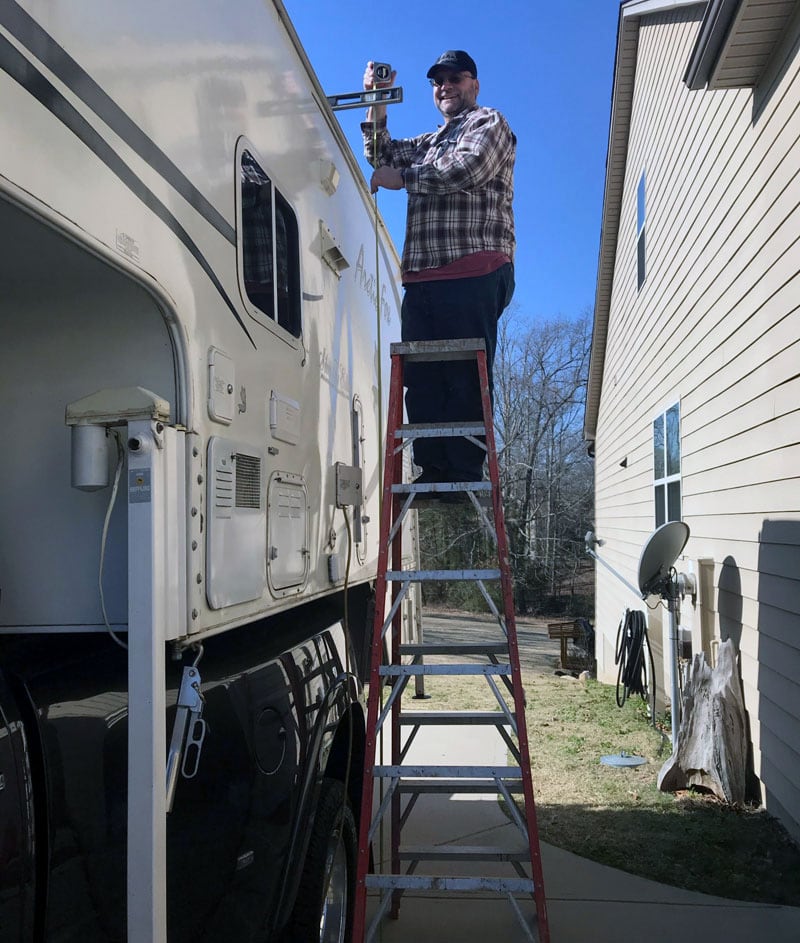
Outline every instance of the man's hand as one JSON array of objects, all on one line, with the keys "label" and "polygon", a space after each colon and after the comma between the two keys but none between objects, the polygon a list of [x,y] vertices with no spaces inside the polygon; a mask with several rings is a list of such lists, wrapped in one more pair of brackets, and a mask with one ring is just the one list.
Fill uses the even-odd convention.
[{"label": "man's hand", "polygon": [[403,178],[400,171],[388,165],[384,165],[376,169],[372,175],[370,185],[371,193],[376,193],[380,187],[392,190],[398,190],[403,188],[404,184]]},{"label": "man's hand", "polygon": [[[396,75],[396,71],[392,71],[390,80],[386,82],[376,82],[374,72],[374,63],[371,59],[367,64],[363,78],[364,89],[368,91],[371,90],[391,87],[395,81]],[[383,104],[377,104],[367,109],[366,118],[366,122],[383,122],[386,117],[386,106]]]},{"label": "man's hand", "polygon": [[374,74],[374,67],[375,63],[372,61],[368,61],[363,78],[363,86],[365,90],[371,90],[377,88],[387,88],[393,86],[397,74],[395,70],[392,71],[390,81],[376,82]]}]

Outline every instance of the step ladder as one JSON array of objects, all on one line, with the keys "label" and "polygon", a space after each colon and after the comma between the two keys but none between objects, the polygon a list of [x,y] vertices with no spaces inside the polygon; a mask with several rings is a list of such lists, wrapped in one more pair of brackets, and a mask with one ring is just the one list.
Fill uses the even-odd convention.
[{"label": "step ladder", "polygon": [[[394,343],[391,348],[391,369],[376,596],[368,703],[367,736],[352,938],[355,943],[372,943],[386,914],[397,919],[404,891],[433,892],[438,896],[506,897],[528,940],[550,943],[525,718],[525,697],[521,683],[508,548],[500,489],[485,347],[482,339]],[[472,507],[498,553],[496,569],[436,570],[402,570],[403,526],[410,511],[435,506],[447,508],[453,499]],[[498,625],[497,640],[474,639],[453,644],[402,644],[402,604],[412,584],[428,580],[470,580],[476,583]],[[404,845],[403,832],[422,795],[457,795],[481,799],[487,795],[503,799],[518,843],[510,848],[441,843],[432,833],[426,847]],[[403,424],[403,363],[474,359],[481,391],[483,421],[441,424]],[[464,436],[487,450],[490,481],[418,484],[402,482],[403,452],[415,438],[425,436]],[[506,765],[471,766],[467,765],[415,766],[405,762],[416,733],[427,726],[493,726],[511,758]],[[437,675],[462,676],[464,685],[488,683],[497,701],[497,711],[403,711],[400,700],[410,679]],[[375,843],[381,844],[387,832],[390,860],[385,871],[369,873]],[[387,766],[375,755],[384,731],[390,740],[391,761]],[[475,832],[479,832],[488,803],[474,801]],[[502,612],[486,588],[493,581],[500,581]],[[367,895],[377,892],[378,903],[367,927]],[[536,907],[533,919],[525,915],[521,904],[532,899]],[[391,604],[387,613],[387,586],[391,584]],[[442,655],[451,661],[435,662]]]}]

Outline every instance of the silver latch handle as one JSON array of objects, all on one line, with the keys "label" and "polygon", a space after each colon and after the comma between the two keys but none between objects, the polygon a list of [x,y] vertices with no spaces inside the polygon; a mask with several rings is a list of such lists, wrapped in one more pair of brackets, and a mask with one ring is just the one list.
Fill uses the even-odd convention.
[{"label": "silver latch handle", "polygon": [[177,708],[167,760],[166,787],[166,811],[171,811],[174,800],[179,769],[186,778],[191,778],[197,773],[202,745],[205,735],[205,722],[202,717],[204,699],[201,690],[201,677],[196,664],[184,668],[178,697]]},{"label": "silver latch handle", "polygon": [[181,771],[184,778],[189,779],[193,778],[198,771],[202,747],[206,732],[206,721],[199,717],[191,719],[185,746]]}]

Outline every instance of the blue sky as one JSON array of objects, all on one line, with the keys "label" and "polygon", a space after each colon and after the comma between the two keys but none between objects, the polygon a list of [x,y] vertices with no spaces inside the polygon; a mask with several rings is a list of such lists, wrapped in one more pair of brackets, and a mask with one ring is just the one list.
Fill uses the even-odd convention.
[{"label": "blue sky", "polygon": [[[504,112],[518,138],[515,189],[517,241],[515,301],[526,319],[576,317],[593,307],[598,253],[619,0],[455,0],[449,3],[415,0],[367,3],[342,0],[323,5],[313,0],[283,0],[326,94],[358,91],[367,59],[391,62],[404,92],[404,102],[389,107],[389,128],[396,137],[409,136],[434,129],[442,119],[434,107],[425,72],[442,51],[452,48],[465,49],[477,63],[481,87],[478,101]],[[398,248],[402,244],[406,193],[380,191],[379,206]],[[359,109],[338,112],[338,117],[366,175],[369,169],[361,154],[359,123],[364,112]]]}]

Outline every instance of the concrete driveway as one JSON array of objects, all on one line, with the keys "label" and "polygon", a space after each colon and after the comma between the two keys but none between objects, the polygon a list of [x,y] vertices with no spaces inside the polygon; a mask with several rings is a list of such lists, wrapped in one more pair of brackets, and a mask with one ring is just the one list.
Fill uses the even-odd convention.
[{"label": "concrete driveway", "polygon": [[[544,843],[541,847],[550,939],[555,943],[677,943],[757,943],[761,939],[774,943],[800,942],[800,908],[732,901],[655,883],[590,861]],[[475,894],[466,899],[427,892],[405,892],[397,920],[383,919],[373,938],[384,943],[474,943],[521,943],[530,939],[507,900]],[[495,796],[476,802],[473,796],[421,796],[403,832],[403,844],[475,844],[504,845],[516,828],[503,813]],[[505,765],[506,747],[493,728],[463,727],[421,727],[406,762],[413,764],[468,765]],[[552,671],[558,665],[558,643],[548,639],[546,625],[523,621],[517,626],[522,665]],[[425,613],[425,641],[446,642],[464,640],[465,628],[472,638],[497,627],[485,618]],[[530,926],[534,926],[535,913],[531,902],[523,901],[520,906]],[[454,866],[443,864],[434,873],[452,873]],[[370,912],[375,912],[376,898],[370,898]]]}]

